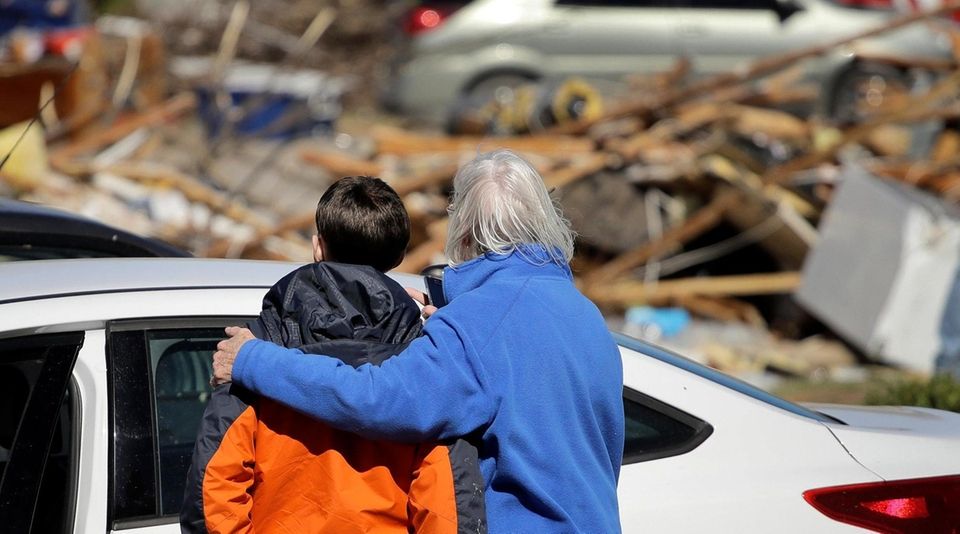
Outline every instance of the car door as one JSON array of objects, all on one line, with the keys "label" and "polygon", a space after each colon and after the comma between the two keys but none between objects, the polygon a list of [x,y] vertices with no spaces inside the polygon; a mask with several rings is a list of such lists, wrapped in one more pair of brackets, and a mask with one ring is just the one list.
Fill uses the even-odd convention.
[{"label": "car door", "polygon": [[682,15],[678,25],[679,36],[683,51],[692,58],[694,70],[699,74],[710,74],[730,70],[745,62],[759,57],[781,53],[807,46],[832,34],[828,24],[818,31],[803,21],[811,16],[805,8],[794,0],[676,0]]},{"label": "car door", "polygon": [[108,376],[110,395],[112,436],[110,495],[108,510],[108,524],[113,531],[136,529],[153,532],[179,532],[178,517],[184,493],[184,486],[198,427],[211,391],[208,381],[211,374],[211,357],[218,341],[224,338],[223,327],[244,322],[235,317],[229,318],[178,318],[120,321],[110,323],[107,330]]},{"label": "car door", "polygon": [[558,76],[577,75],[592,77],[619,78],[625,74],[642,73],[664,70],[670,67],[682,52],[676,33],[681,14],[673,7],[675,0],[557,0],[547,14],[540,31],[530,33],[525,38],[541,51],[552,72]]},{"label": "car door", "polygon": [[85,336],[81,332],[24,336],[0,340],[0,531],[23,533],[67,533],[73,530],[77,486],[79,434],[78,395],[72,371]]}]

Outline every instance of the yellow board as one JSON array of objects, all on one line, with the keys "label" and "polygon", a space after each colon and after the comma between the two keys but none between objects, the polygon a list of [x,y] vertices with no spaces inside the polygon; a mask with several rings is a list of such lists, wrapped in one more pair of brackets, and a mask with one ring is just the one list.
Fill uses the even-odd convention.
[{"label": "yellow board", "polygon": [[[42,126],[38,123],[33,124],[24,135],[28,122],[22,122],[0,130],[0,162],[9,154],[11,155],[0,171],[0,179],[15,189],[20,190],[32,190],[44,179],[49,170],[44,132]],[[22,134],[23,138],[13,150],[13,148]]]}]

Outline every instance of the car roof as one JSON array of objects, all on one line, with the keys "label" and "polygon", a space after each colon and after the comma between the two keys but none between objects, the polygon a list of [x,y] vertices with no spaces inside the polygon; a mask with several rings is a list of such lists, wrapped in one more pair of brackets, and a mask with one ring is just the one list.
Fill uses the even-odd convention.
[{"label": "car roof", "polygon": [[[272,261],[187,258],[98,258],[92,259],[47,260],[0,263],[0,303],[88,294],[167,289],[230,288],[269,288],[282,277],[302,264]],[[390,273],[393,278],[405,285],[421,286],[420,277],[403,273]]]},{"label": "car roof", "polygon": [[121,257],[189,257],[188,253],[162,241],[137,235],[79,215],[37,204],[0,198],[0,246],[32,247],[61,253],[58,257],[114,256]]}]

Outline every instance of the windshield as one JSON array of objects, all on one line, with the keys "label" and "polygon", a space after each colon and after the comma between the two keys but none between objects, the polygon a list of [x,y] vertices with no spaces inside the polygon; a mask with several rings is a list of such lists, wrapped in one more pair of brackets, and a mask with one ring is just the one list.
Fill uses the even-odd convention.
[{"label": "windshield", "polygon": [[614,331],[613,336],[619,345],[674,366],[758,400],[797,415],[827,423],[840,423],[836,419],[782,399],[747,383],[689,359],[678,355],[651,344]]}]

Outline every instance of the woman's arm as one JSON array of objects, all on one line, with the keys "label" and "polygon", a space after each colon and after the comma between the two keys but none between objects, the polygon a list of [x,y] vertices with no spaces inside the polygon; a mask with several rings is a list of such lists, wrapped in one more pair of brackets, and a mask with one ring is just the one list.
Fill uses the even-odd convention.
[{"label": "woman's arm", "polygon": [[453,438],[467,434],[492,421],[496,401],[484,383],[483,370],[479,361],[470,358],[457,331],[436,315],[428,323],[423,336],[413,341],[405,351],[386,360],[381,366],[365,365],[355,368],[335,358],[311,355],[258,340],[246,342],[240,350],[233,367],[233,379],[254,391],[338,428],[369,438],[419,442],[426,440]]}]

